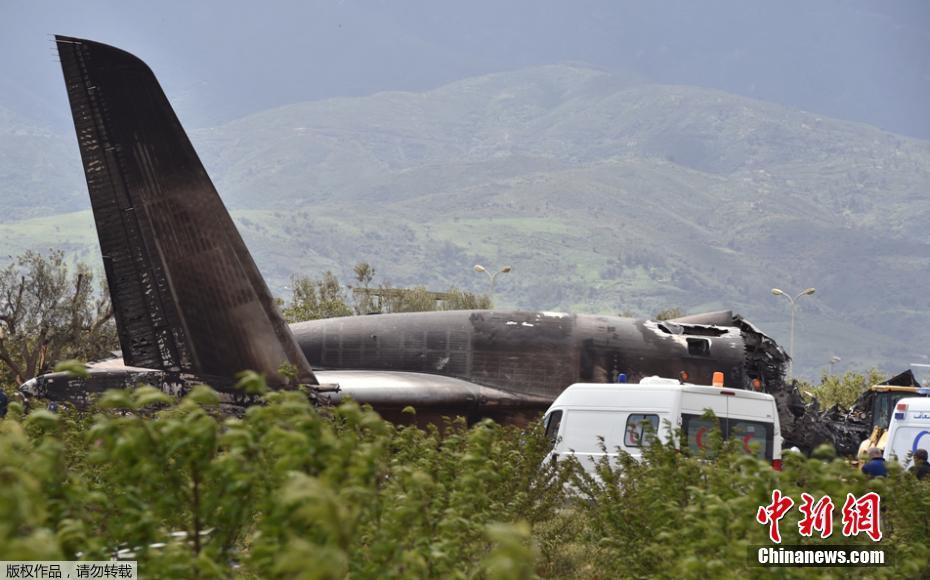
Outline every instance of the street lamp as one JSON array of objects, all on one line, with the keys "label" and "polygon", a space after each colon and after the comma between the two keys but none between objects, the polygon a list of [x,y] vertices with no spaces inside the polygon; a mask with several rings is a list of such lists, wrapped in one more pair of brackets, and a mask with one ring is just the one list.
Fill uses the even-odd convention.
[{"label": "street lamp", "polygon": [[789,379],[793,378],[794,343],[795,319],[797,306],[796,301],[803,296],[812,295],[815,293],[815,288],[808,288],[803,291],[793,298],[788,294],[777,288],[772,288],[771,293],[776,296],[783,296],[789,301],[791,308],[791,316],[789,340]]},{"label": "street lamp", "polygon": [[477,264],[473,267],[475,272],[483,273],[487,274],[490,280],[489,283],[489,296],[493,296],[495,286],[495,282],[496,278],[499,274],[505,273],[509,273],[513,270],[511,266],[505,266],[498,271],[493,274],[490,273],[486,268],[479,264]]},{"label": "street lamp", "polygon": [[842,360],[841,357],[835,355],[833,356],[832,356],[829,362],[830,374],[831,375],[833,375],[834,365]]}]

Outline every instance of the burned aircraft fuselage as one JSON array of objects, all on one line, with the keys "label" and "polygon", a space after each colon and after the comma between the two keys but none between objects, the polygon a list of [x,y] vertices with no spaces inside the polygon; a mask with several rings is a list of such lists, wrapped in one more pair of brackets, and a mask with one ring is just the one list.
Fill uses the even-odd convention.
[{"label": "burned aircraft fuselage", "polygon": [[554,399],[565,387],[576,382],[614,382],[622,372],[631,382],[650,375],[676,377],[684,370],[693,383],[710,384],[713,372],[724,371],[726,386],[748,389],[753,378],[767,379],[765,366],[754,360],[752,332],[736,327],[684,324],[606,316],[542,312],[506,311],[451,311],[375,315],[308,321],[290,325],[306,357],[315,368],[402,371],[446,375],[510,392]]},{"label": "burned aircraft fuselage", "polygon": [[[741,318],[725,311],[701,316],[702,324],[680,321],[657,321],[594,315],[516,311],[451,311],[345,317],[295,323],[290,327],[304,355],[313,364],[320,382],[318,401],[335,403],[347,396],[370,405],[391,421],[427,423],[458,415],[474,420],[486,417],[522,425],[538,416],[568,385],[578,382],[614,382],[622,372],[631,382],[653,375],[676,377],[684,370],[690,383],[709,384],[715,371],[724,372],[726,387],[751,388],[752,379],[759,379],[769,390],[781,387],[785,356],[780,347]],[[180,395],[201,379],[216,387],[229,405],[247,404],[228,380],[124,368],[110,362],[92,366],[89,379],[76,379],[60,372],[38,378],[25,386],[31,395],[86,404],[90,395],[111,388],[146,382]],[[417,415],[409,416],[403,409],[414,405]]]}]

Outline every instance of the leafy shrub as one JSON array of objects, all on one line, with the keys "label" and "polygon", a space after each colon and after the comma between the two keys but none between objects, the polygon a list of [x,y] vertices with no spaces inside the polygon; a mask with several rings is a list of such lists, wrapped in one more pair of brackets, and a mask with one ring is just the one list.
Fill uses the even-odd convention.
[{"label": "leafy shrub", "polygon": [[825,409],[837,404],[848,409],[870,386],[881,383],[885,377],[874,368],[864,373],[858,373],[850,370],[842,375],[832,375],[824,373],[818,385],[805,385],[801,390],[809,396],[816,397],[820,404],[821,408]]},{"label": "leafy shrub", "polygon": [[[930,570],[930,487],[892,465],[888,479],[870,481],[842,462],[788,455],[781,474],[716,437],[709,454],[696,455],[657,442],[645,449],[641,463],[622,455],[616,464],[601,463],[597,479],[586,476],[574,461],[549,461],[549,445],[538,424],[522,430],[485,421],[470,426],[460,419],[424,429],[389,424],[368,409],[349,402],[336,408],[314,408],[302,392],[274,392],[236,418],[220,411],[214,391],[200,386],[178,402],[149,387],[106,393],[95,415],[38,410],[26,415],[16,402],[0,425],[0,554],[3,559],[106,559],[119,550],[137,560],[145,578],[391,578],[432,577],[472,578],[700,576],[736,577],[759,574],[746,557],[748,545],[768,544],[766,529],[753,520],[758,506],[767,504],[775,487],[799,502],[801,492],[830,496],[840,505],[847,492],[879,491],[883,499],[883,545],[895,549],[895,567],[843,570],[851,576],[925,576]],[[780,524],[787,543],[822,544],[871,543],[867,538],[798,538],[796,507]],[[782,577],[835,575],[837,569],[779,569]]]}]

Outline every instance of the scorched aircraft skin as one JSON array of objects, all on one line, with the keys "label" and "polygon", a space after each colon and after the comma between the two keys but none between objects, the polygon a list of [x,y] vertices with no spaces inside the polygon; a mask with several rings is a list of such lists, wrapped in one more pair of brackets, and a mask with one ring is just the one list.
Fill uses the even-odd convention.
[{"label": "scorched aircraft skin", "polygon": [[[454,311],[375,315],[317,320],[290,325],[306,357],[319,369],[360,369],[442,374],[507,392],[531,395],[550,403],[567,386],[576,382],[613,382],[622,372],[631,382],[652,375],[675,377],[685,370],[691,382],[711,384],[713,371],[724,371],[728,387],[749,388],[754,377],[764,384],[781,384],[784,354],[773,341],[728,311],[675,321],[652,321],[618,317],[547,312],[499,311]],[[374,389],[363,398],[373,403],[378,394]],[[392,401],[378,399],[381,408]]]},{"label": "scorched aircraft skin", "polygon": [[[405,419],[404,407],[415,406],[418,422],[449,414],[523,422],[539,414],[568,385],[577,381],[608,382],[623,372],[632,381],[647,375],[675,376],[686,370],[692,382],[710,384],[713,371],[724,371],[728,387],[747,388],[757,377],[768,391],[782,386],[786,355],[778,345],[741,318],[724,311],[663,322],[604,316],[512,311],[464,311],[374,315],[285,324],[262,277],[153,73],[141,60],[121,50],[84,39],[56,36],[124,358],[91,366],[86,380],[54,372],[29,381],[22,390],[34,395],[84,404],[91,393],[148,382],[178,395],[199,381],[213,385],[231,403],[249,404],[251,399],[233,388],[234,375],[245,368],[262,372],[274,388],[294,388],[295,382],[310,386],[313,397],[333,402],[348,395],[393,419]],[[286,364],[295,371],[298,381],[289,380],[278,371]]]}]

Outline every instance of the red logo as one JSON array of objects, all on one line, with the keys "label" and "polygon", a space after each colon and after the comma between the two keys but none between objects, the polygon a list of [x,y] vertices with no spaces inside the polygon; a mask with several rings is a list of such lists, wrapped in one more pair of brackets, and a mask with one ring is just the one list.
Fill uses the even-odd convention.
[{"label": "red logo", "polygon": [[[864,532],[874,541],[880,541],[882,537],[880,526],[880,496],[875,492],[868,492],[858,499],[849,492],[842,508],[842,534],[847,537],[856,536]],[[798,531],[801,536],[812,537],[816,530],[822,539],[830,537],[833,532],[833,513],[836,507],[830,496],[823,496],[815,503],[813,496],[807,493],[801,493],[802,502],[798,507],[803,516],[798,523]],[[756,522],[769,526],[769,536],[772,542],[781,543],[779,523],[794,505],[794,501],[789,497],[783,495],[780,490],[776,489],[772,491],[772,500],[770,504],[759,507],[756,516]]]},{"label": "red logo", "polygon": [[854,536],[864,532],[874,541],[879,541],[883,537],[880,528],[880,498],[878,494],[870,491],[857,500],[853,494],[849,493],[842,509],[843,523],[842,532],[844,536]]},{"label": "red logo", "polygon": [[769,535],[772,542],[777,543],[781,543],[781,536],[778,525],[780,520],[784,517],[794,504],[794,501],[789,497],[783,496],[779,489],[775,489],[772,493],[772,503],[766,506],[760,506],[757,512],[756,519],[761,525],[769,524]]},{"label": "red logo", "polygon": [[828,538],[832,533],[833,515],[834,505],[832,499],[828,496],[823,496],[815,505],[813,496],[806,493],[801,493],[802,502],[799,508],[804,517],[799,521],[798,526],[800,535],[808,537],[812,536],[815,530],[819,532],[821,538]]}]

